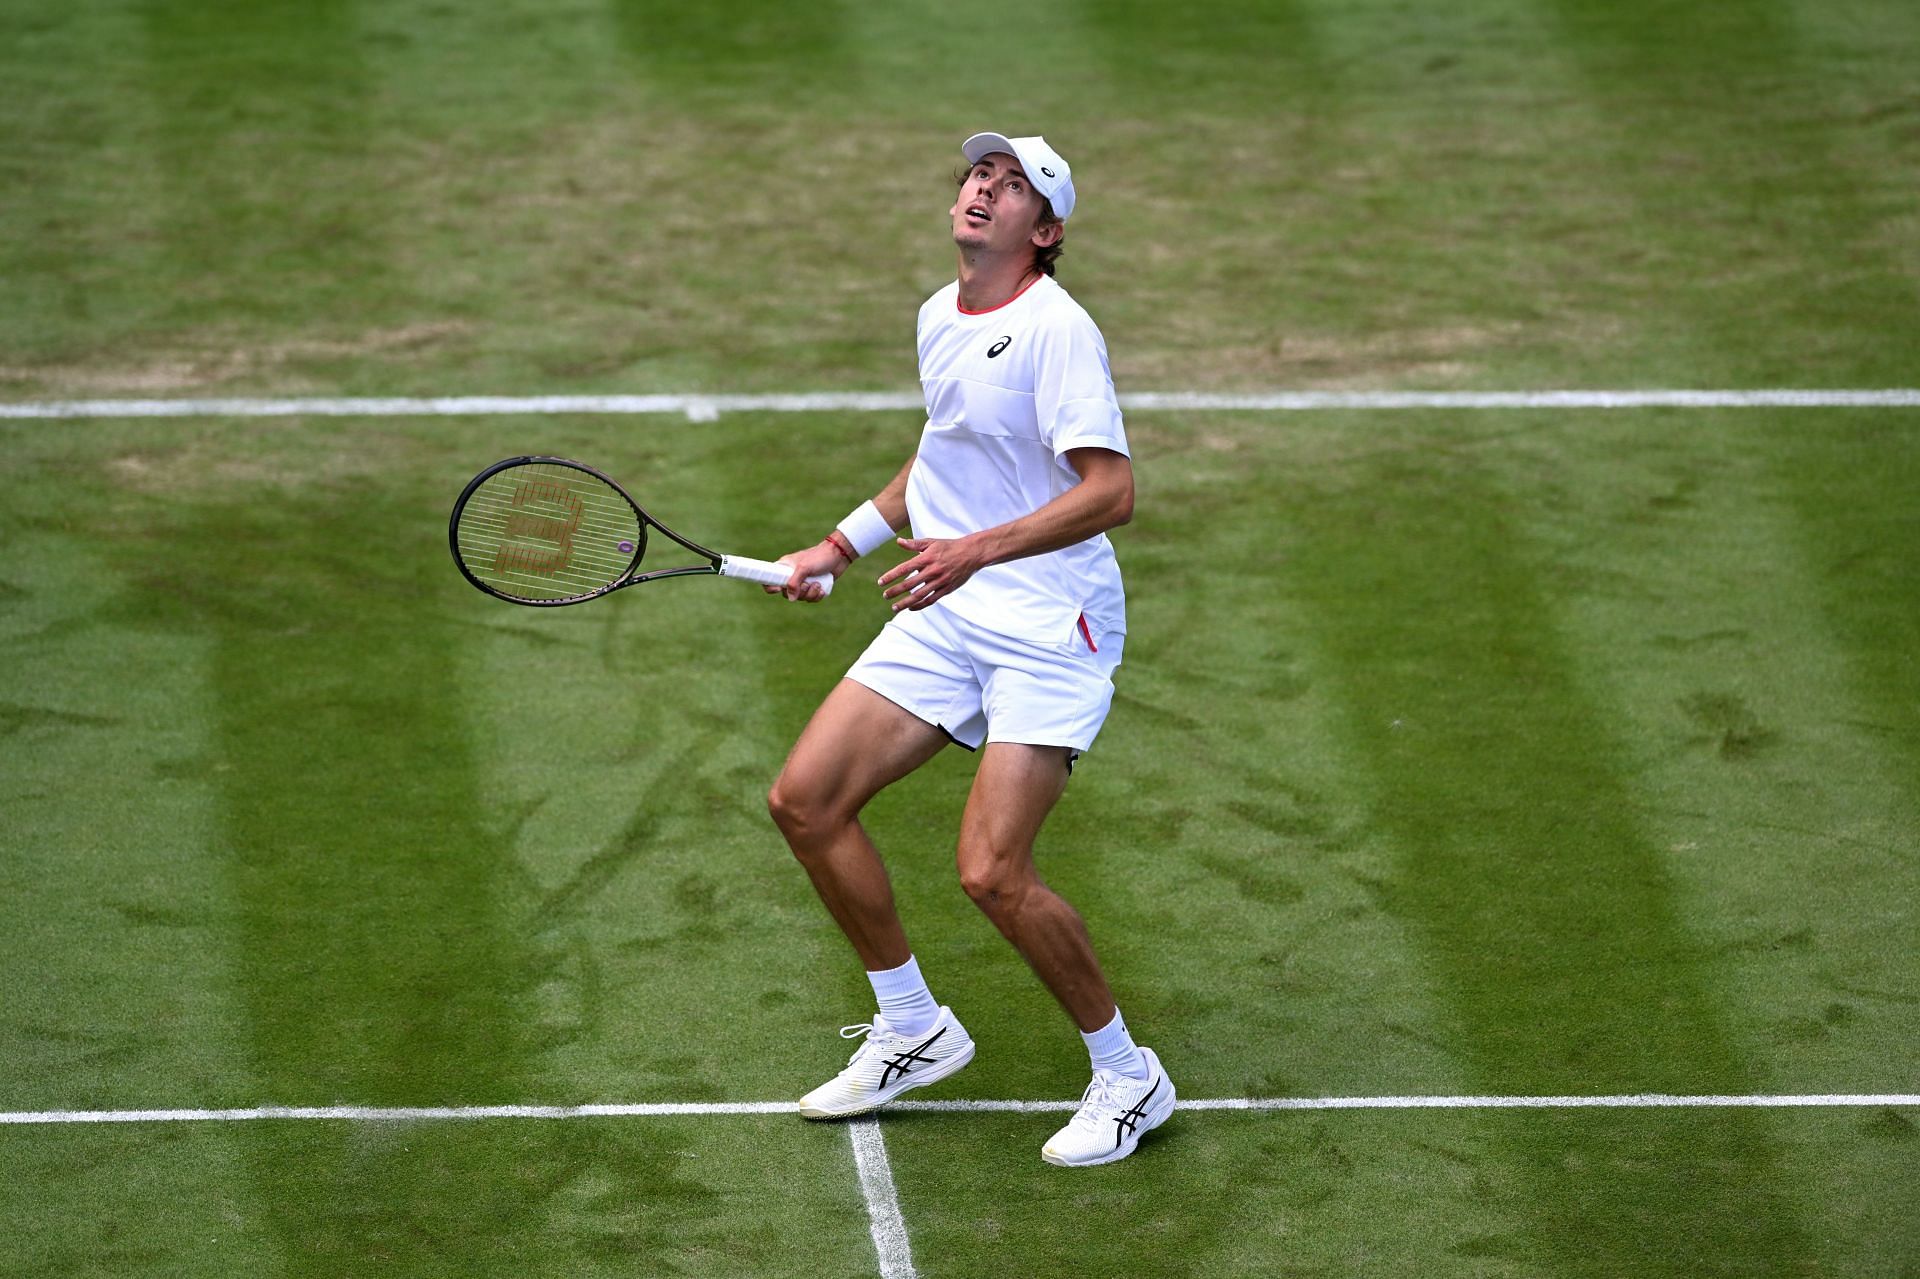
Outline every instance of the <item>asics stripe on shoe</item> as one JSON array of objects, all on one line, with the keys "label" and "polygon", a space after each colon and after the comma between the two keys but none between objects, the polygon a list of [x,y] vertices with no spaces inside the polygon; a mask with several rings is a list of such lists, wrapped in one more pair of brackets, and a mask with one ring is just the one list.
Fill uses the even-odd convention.
[{"label": "asics stripe on shoe", "polygon": [[808,1119],[845,1118],[877,1109],[909,1090],[931,1084],[958,1071],[974,1058],[975,1044],[949,1008],[942,1005],[936,1025],[923,1034],[907,1038],[880,1021],[843,1027],[842,1038],[866,1038],[837,1076],[800,1098],[797,1109]]},{"label": "asics stripe on shoe", "polygon": [[1162,1124],[1175,1108],[1176,1091],[1153,1050],[1140,1048],[1150,1070],[1146,1080],[1137,1080],[1108,1071],[1096,1071],[1073,1118],[1046,1143],[1041,1153],[1047,1162],[1060,1166],[1089,1166],[1113,1162],[1132,1154],[1144,1133]]}]

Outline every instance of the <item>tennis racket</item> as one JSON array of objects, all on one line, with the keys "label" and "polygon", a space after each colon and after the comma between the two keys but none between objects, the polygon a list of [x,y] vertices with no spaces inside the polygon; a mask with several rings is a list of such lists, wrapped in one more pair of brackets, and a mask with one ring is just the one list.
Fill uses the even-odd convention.
[{"label": "tennis racket", "polygon": [[[785,564],[718,554],[680,535],[650,516],[620,485],[593,467],[558,457],[526,456],[499,461],[478,474],[458,497],[449,524],[450,548],[461,573],[482,592],[518,604],[547,607],[580,603],[635,584],[670,577],[717,574],[772,586],[785,585],[793,571]],[[703,559],[705,563],[639,572],[651,528]],[[820,575],[809,580],[830,593],[834,579]]]}]

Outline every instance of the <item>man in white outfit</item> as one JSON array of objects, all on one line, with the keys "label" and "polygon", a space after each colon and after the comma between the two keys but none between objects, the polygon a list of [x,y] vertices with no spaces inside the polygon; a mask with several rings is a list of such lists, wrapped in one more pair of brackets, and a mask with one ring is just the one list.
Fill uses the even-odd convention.
[{"label": "man in white outfit", "polygon": [[981,755],[958,837],[960,883],[1077,1023],[1094,1070],[1078,1113],[1042,1147],[1047,1162],[1072,1167],[1122,1159],[1174,1110],[1175,1092],[1153,1050],[1134,1045],[1078,914],[1036,874],[1032,845],[1081,752],[1090,747],[1108,712],[1126,628],[1122,582],[1106,531],[1131,519],[1135,488],[1101,332],[1052,276],[1075,195],[1069,165],[1041,138],[979,133],[962,144],[969,168],[950,213],[959,276],[920,308],[917,349],[928,418],[917,451],[891,482],[814,547],[783,557],[795,570],[783,592],[795,599],[820,599],[808,576],[839,573],[910,524],[913,536],[897,539],[913,556],[878,580],[896,615],[820,706],[800,737],[768,798],[773,818],[866,968],[880,1007],[874,1022],[842,1032],[865,1040],[841,1073],[800,1099],[800,1113],[815,1120],[861,1114],[953,1073],[970,1061],[976,1046],[951,1010],[935,1002],[907,940],[881,859],[857,818],[868,800],[954,742]]}]

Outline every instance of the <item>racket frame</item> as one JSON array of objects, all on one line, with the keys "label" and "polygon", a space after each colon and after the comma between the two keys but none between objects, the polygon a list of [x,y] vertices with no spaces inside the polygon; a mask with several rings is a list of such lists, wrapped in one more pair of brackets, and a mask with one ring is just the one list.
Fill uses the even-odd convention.
[{"label": "racket frame", "polygon": [[[647,512],[619,483],[594,467],[575,460],[553,456],[533,455],[506,458],[489,466],[472,479],[457,498],[449,522],[449,546],[456,565],[467,581],[486,594],[516,604],[534,607],[557,607],[582,603],[632,585],[663,578],[697,575],[720,575],[723,556],[675,532]],[[459,521],[471,496],[489,479],[506,469],[535,464],[553,465],[577,470],[605,484],[627,502],[637,516],[639,529],[632,557],[625,572],[609,583],[580,594],[542,600],[509,595],[484,582],[472,572],[459,551]],[[680,545],[710,562],[704,565],[691,565],[634,573],[646,552],[649,525]]]}]

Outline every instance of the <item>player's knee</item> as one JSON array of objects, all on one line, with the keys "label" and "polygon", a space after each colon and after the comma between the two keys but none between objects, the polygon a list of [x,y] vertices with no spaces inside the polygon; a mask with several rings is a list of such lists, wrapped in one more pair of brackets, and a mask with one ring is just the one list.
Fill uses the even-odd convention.
[{"label": "player's knee", "polygon": [[960,882],[963,890],[982,910],[992,913],[1017,905],[1034,882],[1031,873],[1015,859],[996,855],[989,851],[971,851],[963,848],[958,864]]},{"label": "player's knee", "polygon": [[791,840],[804,836],[815,823],[815,809],[787,779],[784,774],[770,789],[767,796],[769,814],[777,827]]},{"label": "player's knee", "polygon": [[770,815],[797,855],[801,855],[836,824],[831,805],[803,784],[799,784],[783,773],[768,792],[767,801]]}]

